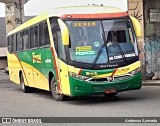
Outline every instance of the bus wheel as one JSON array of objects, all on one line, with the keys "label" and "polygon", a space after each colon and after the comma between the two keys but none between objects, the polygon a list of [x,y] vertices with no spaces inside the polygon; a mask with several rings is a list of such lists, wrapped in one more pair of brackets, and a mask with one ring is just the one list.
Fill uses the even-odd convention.
[{"label": "bus wheel", "polygon": [[20,79],[21,88],[24,93],[32,92],[32,91],[36,89],[29,87],[25,85],[24,80],[23,74],[21,74]]},{"label": "bus wheel", "polygon": [[53,98],[57,101],[62,101],[67,100],[67,96],[66,96],[62,94],[58,93],[56,82],[54,78],[54,76],[51,81],[51,91]]}]

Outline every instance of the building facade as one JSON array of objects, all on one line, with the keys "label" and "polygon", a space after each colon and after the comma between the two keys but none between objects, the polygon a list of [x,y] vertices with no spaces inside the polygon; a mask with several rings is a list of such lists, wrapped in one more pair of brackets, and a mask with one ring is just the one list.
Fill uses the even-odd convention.
[{"label": "building facade", "polygon": [[6,45],[7,47],[6,38],[6,31],[5,18],[4,17],[0,17],[0,69],[4,69],[7,65],[7,60],[6,53],[7,55],[7,50]]},{"label": "building facade", "polygon": [[[6,25],[5,21],[6,23],[5,17],[0,17],[0,69],[5,69],[3,68],[7,67],[7,48],[6,33]],[[25,19],[26,21],[34,17],[32,16],[29,16],[25,17]]]}]

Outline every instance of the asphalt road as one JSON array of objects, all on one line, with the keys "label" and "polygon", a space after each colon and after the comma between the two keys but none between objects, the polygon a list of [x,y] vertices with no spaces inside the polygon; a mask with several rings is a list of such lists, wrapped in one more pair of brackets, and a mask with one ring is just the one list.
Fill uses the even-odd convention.
[{"label": "asphalt road", "polygon": [[54,101],[52,97],[50,92],[43,91],[39,91],[32,93],[22,93],[20,86],[13,83],[9,81],[9,76],[3,73],[0,73],[0,117],[160,117],[160,86],[143,86],[141,90],[135,91],[129,91],[120,93],[116,96],[112,98],[107,98],[102,95],[94,96],[81,97],[71,98],[67,101],[57,102],[59,101]]}]

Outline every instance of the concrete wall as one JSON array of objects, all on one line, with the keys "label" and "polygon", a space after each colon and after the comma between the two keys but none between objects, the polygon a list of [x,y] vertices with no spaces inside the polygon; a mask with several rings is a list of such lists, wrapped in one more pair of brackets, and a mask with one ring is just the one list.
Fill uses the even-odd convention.
[{"label": "concrete wall", "polygon": [[144,26],[145,32],[145,47],[144,45],[145,53],[145,57],[146,75],[146,79],[160,79],[160,1],[158,0],[144,0],[144,5],[145,23],[144,21],[145,27]]},{"label": "concrete wall", "polygon": [[[3,68],[7,67],[7,47],[6,34],[6,30],[5,25],[6,27],[5,22],[5,17],[0,17],[0,29],[1,27],[0,32],[0,69],[5,69]],[[25,17],[25,19],[26,21],[34,17],[32,16],[29,16]]]},{"label": "concrete wall", "polygon": [[7,33],[23,23],[25,19],[24,18],[24,6],[25,0],[18,0],[15,2],[11,3],[7,3],[5,4],[6,8],[5,6],[6,14],[6,31]]},{"label": "concrete wall", "polygon": [[6,32],[5,19],[4,17],[0,17],[0,49],[2,47],[6,47],[7,46],[6,39]]}]

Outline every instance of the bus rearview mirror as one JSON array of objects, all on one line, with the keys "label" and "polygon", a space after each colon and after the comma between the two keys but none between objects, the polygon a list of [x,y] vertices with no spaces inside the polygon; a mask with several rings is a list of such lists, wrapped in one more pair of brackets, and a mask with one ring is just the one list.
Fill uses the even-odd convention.
[{"label": "bus rearview mirror", "polygon": [[61,35],[62,33],[62,40],[64,45],[69,45],[69,31],[65,23],[60,19],[58,19],[58,23],[60,27]]},{"label": "bus rearview mirror", "polygon": [[130,16],[130,18],[132,21],[136,35],[137,38],[142,36],[142,31],[140,22],[138,21],[139,20],[134,17]]}]

